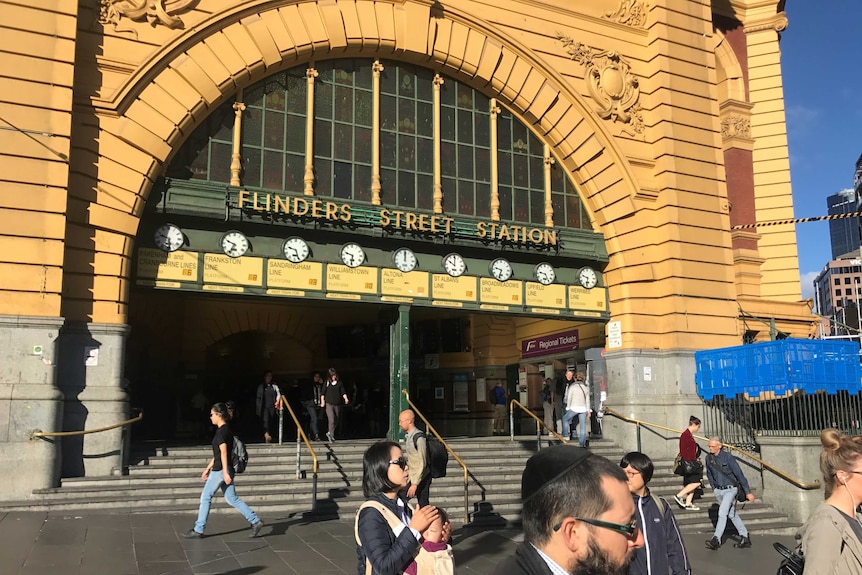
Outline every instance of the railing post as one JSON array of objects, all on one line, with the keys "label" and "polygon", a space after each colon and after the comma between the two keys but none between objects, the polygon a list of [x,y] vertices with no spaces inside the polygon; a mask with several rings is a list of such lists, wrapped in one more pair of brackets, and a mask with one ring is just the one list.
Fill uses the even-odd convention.
[{"label": "railing post", "polygon": [[[279,427],[278,431],[279,435],[279,445],[283,445],[283,414],[284,412],[283,407],[280,403],[278,412],[279,414]],[[282,402],[284,401],[282,397]]]},{"label": "railing post", "polygon": [[296,448],[296,477],[297,479],[301,478],[301,438],[299,433],[297,433]]},{"label": "railing post", "polygon": [[510,440],[514,442],[514,404],[510,403],[509,415],[510,435]]},{"label": "railing post", "polygon": [[642,452],[641,430],[641,425],[638,421],[638,423],[636,423],[637,445],[637,451]]},{"label": "railing post", "polygon": [[542,447],[541,442],[541,426],[538,420],[536,422],[537,448],[537,451],[540,451]]},{"label": "railing post", "polygon": [[119,456],[121,464],[120,467],[120,475],[128,475],[128,465],[126,459],[126,448],[127,434],[128,426],[123,426],[121,429],[120,448],[120,452]]},{"label": "railing post", "polygon": [[469,508],[468,485],[468,473],[465,467],[464,472],[464,494],[465,516],[465,524],[469,522]]}]

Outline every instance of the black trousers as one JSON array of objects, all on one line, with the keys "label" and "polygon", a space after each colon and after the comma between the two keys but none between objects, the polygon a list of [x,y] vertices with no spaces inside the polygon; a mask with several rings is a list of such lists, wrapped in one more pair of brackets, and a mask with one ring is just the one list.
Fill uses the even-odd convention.
[{"label": "black trousers", "polygon": [[272,437],[277,439],[278,418],[277,411],[273,406],[269,408],[264,408],[261,414],[264,432],[269,433]]},{"label": "black trousers", "polygon": [[429,473],[423,480],[421,480],[417,487],[416,494],[418,502],[419,507],[429,505],[429,501],[430,487],[432,479]]}]

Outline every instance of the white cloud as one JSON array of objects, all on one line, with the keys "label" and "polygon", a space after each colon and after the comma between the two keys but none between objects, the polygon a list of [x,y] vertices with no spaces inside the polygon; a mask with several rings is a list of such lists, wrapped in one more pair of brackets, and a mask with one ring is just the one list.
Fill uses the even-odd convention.
[{"label": "white cloud", "polygon": [[804,299],[814,298],[814,288],[813,283],[819,272],[815,271],[813,272],[808,272],[801,274],[800,278],[802,297]]}]

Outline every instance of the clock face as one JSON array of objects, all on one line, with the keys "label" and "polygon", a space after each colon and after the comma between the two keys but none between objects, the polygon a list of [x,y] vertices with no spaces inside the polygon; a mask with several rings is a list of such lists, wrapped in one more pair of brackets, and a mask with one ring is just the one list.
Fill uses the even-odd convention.
[{"label": "clock face", "polygon": [[460,277],[466,270],[466,264],[462,256],[456,253],[451,253],[443,258],[443,267],[448,274],[453,277]]},{"label": "clock face", "polygon": [[514,273],[511,265],[505,258],[497,258],[491,262],[489,269],[492,276],[500,282],[504,282],[510,279]]},{"label": "clock face", "polygon": [[554,283],[556,276],[555,271],[552,265],[546,262],[537,264],[534,270],[534,274],[539,283],[546,285]]},{"label": "clock face", "polygon": [[310,252],[308,244],[301,237],[294,236],[287,239],[283,244],[283,254],[287,260],[293,263],[300,263],[304,261],[308,258]]},{"label": "clock face", "polygon": [[356,243],[350,242],[343,245],[340,251],[340,255],[343,263],[350,268],[355,268],[361,266],[365,261],[365,254],[362,248]]},{"label": "clock face", "polygon": [[581,286],[587,289],[590,289],[596,286],[598,282],[598,277],[596,271],[589,267],[585,267],[581,268],[578,274],[578,279]]},{"label": "clock face", "polygon": [[393,255],[394,264],[399,271],[406,273],[413,271],[416,267],[418,262],[415,254],[409,248],[398,248]]},{"label": "clock face", "polygon": [[245,255],[249,249],[249,242],[243,233],[236,231],[228,231],[222,236],[220,244],[224,253],[230,257],[235,258]]},{"label": "clock face", "polygon": [[180,228],[173,224],[170,223],[159,226],[154,233],[154,240],[157,247],[166,252],[172,252],[182,247],[185,241],[184,236]]}]

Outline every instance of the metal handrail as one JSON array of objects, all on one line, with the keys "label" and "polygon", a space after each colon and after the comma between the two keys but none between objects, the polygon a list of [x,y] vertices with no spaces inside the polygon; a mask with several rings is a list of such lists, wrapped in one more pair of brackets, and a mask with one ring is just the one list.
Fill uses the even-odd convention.
[{"label": "metal handrail", "polygon": [[299,421],[287,400],[280,395],[278,408],[280,412],[280,416],[279,445],[282,445],[283,412],[283,408],[286,408],[296,426],[297,431],[296,450],[296,478],[301,479],[301,442],[304,442],[306,447],[310,453],[312,458],[312,510],[316,509],[318,472],[319,466],[317,454],[311,445]]},{"label": "metal handrail", "polygon": [[406,399],[408,404],[414,412],[425,424],[427,428],[443,445],[450,454],[458,463],[462,467],[464,475],[464,489],[465,523],[469,523],[469,505],[468,488],[469,478],[473,478],[482,491],[482,497],[484,500],[485,489],[477,479],[469,471],[467,466],[458,455],[430,423],[412,401],[407,390],[400,390]]},{"label": "metal handrail", "polygon": [[[821,488],[821,483],[817,480],[806,483],[787,474],[761,459],[741,449],[729,444],[722,443],[722,446],[729,451],[736,451],[741,455],[755,462],[779,477],[799,488],[806,490],[812,490]],[[680,430],[657,424],[628,417],[606,406],[603,409],[604,414],[611,415],[623,421],[636,424],[637,428],[637,443],[638,451],[641,451],[641,442],[640,427],[644,426],[664,430],[677,434],[681,434],[684,430]],[[709,438],[702,436],[694,436],[695,438],[708,441]]]},{"label": "metal handrail", "polygon": [[564,444],[568,444],[569,441],[552,429],[547,426],[543,421],[528,408],[516,400],[512,399],[510,402],[509,414],[510,420],[510,436],[512,441],[514,441],[514,410],[515,406],[519,407],[523,412],[527,414],[535,420],[537,424],[536,435],[537,433],[537,450],[541,450],[541,428],[544,427],[546,429]]},{"label": "metal handrail", "polygon": [[102,432],[132,424],[141,421],[143,418],[143,410],[135,418],[129,419],[119,423],[104,427],[90,430],[71,431],[61,432],[49,432],[35,431],[31,433],[30,439],[33,439],[41,437],[65,437],[83,435]]}]

